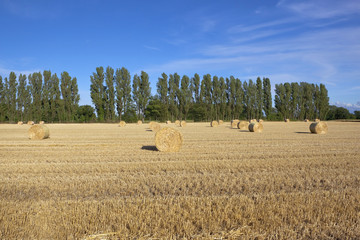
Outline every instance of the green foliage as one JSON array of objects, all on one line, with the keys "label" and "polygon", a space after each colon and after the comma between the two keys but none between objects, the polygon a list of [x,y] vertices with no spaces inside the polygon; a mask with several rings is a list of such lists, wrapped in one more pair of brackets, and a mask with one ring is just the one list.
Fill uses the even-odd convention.
[{"label": "green foliage", "polygon": [[160,120],[161,116],[162,104],[158,96],[153,96],[155,97],[151,97],[145,111],[145,115],[147,120]]},{"label": "green foliage", "polygon": [[86,123],[90,122],[94,122],[96,119],[95,110],[92,106],[88,105],[82,105],[78,107],[76,113],[76,117],[78,122]]},{"label": "green foliage", "polygon": [[97,67],[96,70],[90,78],[91,82],[90,89],[90,93],[92,101],[95,106],[96,114],[97,112],[97,117],[99,121],[104,121],[105,117],[104,89],[103,82],[104,84],[104,71],[103,67]]},{"label": "green foliage", "polygon": [[127,112],[130,106],[131,102],[131,77],[129,72],[126,68],[122,67],[121,69],[117,69],[116,72],[115,76],[116,94],[116,103],[118,115],[120,116],[120,120],[121,122],[122,118],[123,113]]},{"label": "green foliage", "polygon": [[349,111],[349,110],[343,107],[339,107],[332,105],[330,107],[329,105],[329,110],[327,116],[327,120],[345,119],[349,119],[353,117],[351,115]]},{"label": "green foliage", "polygon": [[105,97],[104,97],[106,100],[104,106],[105,104],[105,111],[104,109],[105,115],[105,120],[112,121],[116,120],[115,119],[115,97],[114,78],[114,69],[108,66],[106,69],[105,78],[106,85],[105,92]]},{"label": "green foliage", "polygon": [[354,111],[354,115],[356,119],[360,119],[360,111]]}]

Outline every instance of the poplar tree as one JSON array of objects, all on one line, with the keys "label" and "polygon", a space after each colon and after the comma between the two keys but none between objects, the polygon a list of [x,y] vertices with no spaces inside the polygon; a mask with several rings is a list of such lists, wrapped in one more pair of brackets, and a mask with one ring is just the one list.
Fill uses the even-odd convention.
[{"label": "poplar tree", "polygon": [[8,109],[9,121],[10,121],[14,122],[16,118],[16,109],[17,97],[16,99],[17,87],[16,74],[13,72],[11,72],[9,76],[8,89]]},{"label": "poplar tree", "polygon": [[174,121],[177,117],[177,111],[178,113],[176,98],[176,86],[175,79],[173,74],[171,74],[170,73],[168,82],[169,82],[168,86],[169,104],[169,109],[171,117],[171,121]]},{"label": "poplar tree", "polygon": [[28,78],[30,87],[30,90],[32,98],[32,108],[31,106],[32,111],[31,111],[33,119],[32,120],[36,122],[37,121],[41,120],[42,112],[41,102],[42,98],[42,76],[41,71],[37,73],[29,74]]},{"label": "poplar tree", "polygon": [[5,87],[3,81],[2,76],[0,76],[0,122],[6,121],[5,120],[6,111],[5,96]]},{"label": "poplar tree", "polygon": [[235,118],[236,110],[236,79],[232,76],[230,76],[229,83],[229,102],[231,114],[231,119],[233,119]]},{"label": "poplar tree", "polygon": [[106,87],[105,96],[106,94],[105,100],[106,98],[105,109],[105,119],[107,120],[114,121],[115,119],[115,98],[114,79],[114,69],[108,66],[106,69],[105,77]]},{"label": "poplar tree", "polygon": [[[220,114],[219,118],[222,118],[220,119],[225,120],[226,111],[227,107],[226,100],[226,85],[225,81],[223,77],[220,77],[219,81],[220,89],[220,94],[219,99],[220,97]],[[242,99],[241,100],[242,102]]]},{"label": "poplar tree", "polygon": [[181,86],[180,91],[181,93],[180,104],[185,121],[191,105],[192,98],[191,97],[190,80],[188,76],[184,75],[181,80]]},{"label": "poplar tree", "polygon": [[207,74],[203,76],[202,83],[202,89],[201,89],[203,92],[202,97],[203,95],[203,101],[206,107],[206,119],[208,120],[212,120],[213,118],[213,113],[212,94],[212,84],[211,75],[209,74]]},{"label": "poplar tree", "polygon": [[200,76],[196,73],[195,73],[193,78],[191,80],[191,87],[193,94],[193,98],[195,103],[199,103],[200,101]]},{"label": "poplar tree", "polygon": [[221,95],[220,88],[220,84],[219,80],[217,76],[213,76],[212,83],[212,89],[211,93],[212,99],[212,103],[214,107],[214,113],[211,118],[217,120],[217,121],[219,120],[220,110],[220,93]]},{"label": "poplar tree", "polygon": [[71,77],[68,72],[65,71],[61,73],[61,81],[60,85],[62,98],[63,99],[65,116],[64,120],[67,121],[71,121],[72,115],[72,101],[71,96],[72,98],[71,85],[71,81],[72,81]]},{"label": "poplar tree", "polygon": [[47,122],[50,120],[51,116],[51,111],[50,107],[51,101],[51,71],[43,71],[43,76],[44,80],[42,96],[42,104],[43,108],[42,115],[42,120],[46,121]]},{"label": "poplar tree", "polygon": [[125,114],[128,110],[130,106],[131,102],[131,77],[129,71],[124,67],[120,68],[122,69],[117,69],[115,75],[116,95],[116,101],[117,111],[119,115],[120,119],[121,122],[122,119],[122,114]]},{"label": "poplar tree", "polygon": [[235,95],[235,109],[234,118],[239,118],[243,111],[243,101],[244,91],[242,85],[242,81],[241,83],[240,79],[236,78],[235,81],[235,90],[236,88]]},{"label": "poplar tree", "polygon": [[104,85],[103,87],[104,81],[104,71],[103,67],[97,67],[96,70],[90,78],[91,82],[90,89],[90,93],[92,101],[95,106],[95,108],[97,115],[99,121],[104,121],[105,117],[104,106],[105,105],[104,100]]},{"label": "poplar tree", "polygon": [[19,120],[23,121],[24,119],[24,114],[26,111],[25,107],[26,99],[26,84],[27,86],[26,79],[26,75],[22,74],[20,74],[18,80],[19,81],[17,93],[17,103],[19,114]]},{"label": "poplar tree", "polygon": [[263,94],[262,81],[260,77],[258,77],[256,81],[256,119],[258,119],[262,118],[263,114]]},{"label": "poplar tree", "polygon": [[52,121],[59,121],[61,120],[60,115],[64,115],[62,106],[61,95],[59,85],[60,81],[56,73],[51,76],[51,77],[50,98],[51,96],[50,103],[51,113],[51,117]]},{"label": "poplar tree", "polygon": [[275,84],[275,107],[280,115],[284,118],[286,118],[285,101],[285,88],[283,84]]},{"label": "poplar tree", "polygon": [[141,71],[140,82],[139,88],[140,92],[140,96],[139,101],[141,109],[142,115],[142,119],[144,122],[144,117],[146,107],[150,99],[151,95],[151,90],[150,86],[149,77],[147,73],[143,71]]},{"label": "poplar tree", "polygon": [[266,117],[267,117],[271,114],[272,110],[272,101],[271,90],[271,86],[269,78],[263,78],[263,109],[265,113]]},{"label": "poplar tree", "polygon": [[320,84],[320,88],[319,103],[319,116],[322,120],[326,119],[326,116],[329,111],[329,101],[328,92],[324,84]]},{"label": "poplar tree", "polygon": [[77,111],[79,106],[80,96],[78,92],[78,88],[77,79],[76,77],[73,77],[71,81],[71,116],[72,120],[77,120],[75,119],[76,117]]},{"label": "poplar tree", "polygon": [[161,105],[161,116],[162,120],[167,120],[168,118],[168,104],[169,100],[168,95],[168,76],[164,73],[162,73],[162,76],[158,78],[157,87],[157,91]]},{"label": "poplar tree", "polygon": [[138,119],[141,119],[141,96],[140,88],[141,82],[140,78],[136,73],[133,78],[133,99],[136,106],[138,117]]},{"label": "poplar tree", "polygon": [[300,89],[299,84],[295,82],[291,83],[291,89],[290,106],[291,114],[292,118],[297,119],[299,119],[299,101],[300,95],[299,97]]}]

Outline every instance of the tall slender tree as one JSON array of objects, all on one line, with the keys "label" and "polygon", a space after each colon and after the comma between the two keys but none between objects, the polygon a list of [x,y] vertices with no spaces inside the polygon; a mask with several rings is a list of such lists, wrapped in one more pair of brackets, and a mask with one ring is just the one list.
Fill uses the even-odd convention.
[{"label": "tall slender tree", "polygon": [[262,81],[260,77],[258,77],[256,81],[256,118],[258,119],[262,118],[263,114],[263,94]]},{"label": "tall slender tree", "polygon": [[267,118],[268,118],[272,111],[272,103],[271,88],[270,79],[268,78],[263,78],[263,109]]},{"label": "tall slender tree", "polygon": [[158,78],[157,87],[157,91],[161,105],[161,112],[160,116],[162,120],[167,120],[168,118],[168,107],[169,109],[168,102],[169,102],[168,95],[168,76],[164,73],[162,73],[162,76]]},{"label": "tall slender tree", "polygon": [[24,112],[26,111],[25,107],[26,95],[26,84],[27,86],[26,79],[26,75],[22,74],[20,74],[18,79],[19,85],[18,83],[17,96],[17,101],[18,115],[18,119],[22,121],[24,121]]},{"label": "tall slender tree", "polygon": [[181,80],[181,86],[180,91],[181,93],[180,104],[185,121],[186,120],[191,104],[192,100],[191,93],[190,84],[190,80],[188,76],[184,75]]},{"label": "tall slender tree", "polygon": [[217,121],[219,120],[220,110],[220,97],[221,95],[219,78],[217,76],[213,76],[212,83],[211,96],[212,94],[212,100],[214,108],[214,112],[212,118],[217,120]]},{"label": "tall slender tree", "polygon": [[64,104],[65,118],[64,120],[68,122],[71,121],[72,114],[71,110],[72,101],[71,96],[72,98],[71,89],[71,77],[68,72],[65,71],[61,73],[61,82],[60,84],[62,97]]},{"label": "tall slender tree", "polygon": [[[225,81],[226,80],[222,77],[221,76],[219,80],[220,88],[220,117],[222,120],[226,120],[225,119],[226,114],[227,106],[226,102],[227,104],[226,98],[227,100],[226,87],[227,87]],[[242,99],[241,100],[242,102]]]},{"label": "tall slender tree", "polygon": [[140,82],[139,88],[140,92],[140,96],[139,101],[142,114],[142,118],[144,122],[145,113],[145,110],[150,99],[151,95],[151,90],[150,86],[149,77],[147,73],[143,71],[141,71]]},{"label": "tall slender tree", "polygon": [[236,78],[235,81],[235,90],[236,88],[235,95],[235,107],[234,118],[240,118],[240,117],[242,113],[244,108],[243,104],[244,92],[242,85],[242,83],[240,79]]},{"label": "tall slender tree", "polygon": [[6,111],[7,107],[6,109],[5,96],[5,87],[3,81],[2,76],[0,76],[0,122],[1,122],[5,121],[6,117]]},{"label": "tall slender tree", "polygon": [[319,104],[319,115],[320,119],[326,119],[326,116],[329,111],[329,101],[328,92],[324,84],[320,84]]},{"label": "tall slender tree", "polygon": [[41,99],[42,101],[42,76],[41,72],[37,72],[39,73],[34,73],[29,75],[28,77],[32,99],[32,116],[34,121],[38,121],[41,120],[42,112]]},{"label": "tall slender tree", "polygon": [[105,117],[105,113],[104,106],[105,105],[104,100],[104,85],[103,87],[104,79],[104,71],[103,67],[97,67],[96,70],[90,78],[91,79],[90,92],[92,101],[95,106],[95,108],[97,115],[99,121],[104,121]]},{"label": "tall slender tree", "polygon": [[114,79],[114,69],[108,66],[106,69],[105,78],[106,85],[105,98],[107,100],[105,104],[105,119],[107,120],[114,121],[115,119],[115,98]]},{"label": "tall slender tree", "polygon": [[51,116],[51,120],[54,121],[60,121],[63,119],[59,116],[64,116],[64,110],[62,106],[61,96],[60,87],[59,88],[60,81],[56,73],[51,76],[51,82],[50,95],[51,101],[50,99]]},{"label": "tall slender tree", "polygon": [[193,92],[193,98],[195,103],[199,103],[200,101],[200,78],[199,74],[195,73],[193,78],[191,80],[191,88]]},{"label": "tall slender tree", "polygon": [[51,111],[50,107],[51,101],[51,73],[50,69],[49,71],[44,70],[46,71],[43,71],[43,77],[44,79],[42,97],[42,104],[43,108],[42,115],[42,120],[46,121],[47,123],[51,118]]},{"label": "tall slender tree", "polygon": [[71,81],[71,116],[72,120],[76,120],[76,117],[79,105],[80,97],[79,92],[78,94],[78,89],[77,78],[75,77],[73,77]]},{"label": "tall slender tree", "polygon": [[138,119],[142,119],[141,116],[141,92],[140,90],[141,80],[140,78],[136,73],[133,78],[133,88],[132,93],[133,91],[133,99],[136,106],[137,111]]},{"label": "tall slender tree", "polygon": [[122,69],[117,69],[115,75],[116,95],[116,101],[117,111],[119,115],[120,119],[121,122],[122,119],[122,115],[126,113],[129,109],[131,102],[131,77],[129,71],[124,67],[120,68]]},{"label": "tall slender tree", "polygon": [[10,121],[14,122],[16,119],[16,110],[17,96],[16,98],[17,92],[17,85],[16,74],[13,72],[11,72],[9,76],[9,85],[8,94],[9,98],[8,101],[9,105],[8,109],[9,115],[9,121]]}]

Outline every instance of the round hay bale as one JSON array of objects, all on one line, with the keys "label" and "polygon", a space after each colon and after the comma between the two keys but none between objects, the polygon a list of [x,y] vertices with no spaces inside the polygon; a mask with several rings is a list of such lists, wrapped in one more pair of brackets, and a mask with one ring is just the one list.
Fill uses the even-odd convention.
[{"label": "round hay bale", "polygon": [[320,122],[320,119],[316,119],[313,121],[317,122]]},{"label": "round hay bale", "polygon": [[150,129],[154,132],[158,132],[161,128],[160,124],[156,122],[150,122]]},{"label": "round hay bale", "polygon": [[28,131],[28,133],[29,139],[34,140],[39,140],[48,138],[50,134],[49,129],[47,126],[43,125],[40,125],[36,124],[38,125],[33,125]]},{"label": "round hay bale", "polygon": [[181,122],[178,120],[176,120],[175,123],[176,126],[180,126]]},{"label": "round hay bale", "polygon": [[239,121],[237,125],[237,128],[241,130],[245,130],[248,129],[249,122],[245,121]]},{"label": "round hay bale", "polygon": [[286,119],[283,121],[287,122],[290,122],[290,119]]},{"label": "round hay bale", "polygon": [[44,124],[44,121],[40,121],[39,124]]},{"label": "round hay bale", "polygon": [[263,119],[259,119],[258,121],[259,123],[263,123]]},{"label": "round hay bale", "polygon": [[249,131],[252,132],[256,132],[261,133],[263,130],[263,126],[262,124],[257,122],[252,122],[254,123],[250,123],[248,127]]},{"label": "round hay bale", "polygon": [[309,122],[309,120],[307,119],[305,119],[304,122]]},{"label": "round hay bale", "polygon": [[315,122],[311,124],[309,128],[310,128],[311,133],[320,134],[324,134],[328,132],[328,127],[326,123],[321,121],[319,122]]},{"label": "round hay bale", "polygon": [[157,149],[162,152],[178,152],[180,149],[182,145],[183,141],[183,137],[181,133],[177,130],[173,128],[168,127],[164,127],[156,133],[155,138],[155,144]]},{"label": "round hay bale", "polygon": [[185,122],[184,120],[180,122],[180,126],[182,127],[186,127],[186,120]]},{"label": "round hay bale", "polygon": [[169,121],[166,121],[166,124],[171,124],[171,121],[167,120]]},{"label": "round hay bale", "polygon": [[240,121],[237,119],[233,120],[231,122],[231,128],[237,128],[237,123]]},{"label": "round hay bale", "polygon": [[119,126],[119,127],[123,127],[126,126],[126,122],[124,121],[120,121]]},{"label": "round hay bale", "polygon": [[220,125],[221,125],[225,122],[223,120],[219,120],[218,123]]},{"label": "round hay bale", "polygon": [[250,123],[257,122],[257,120],[256,119],[252,119],[248,122]]},{"label": "round hay bale", "polygon": [[140,121],[139,119],[137,122],[137,125],[141,125],[142,123],[141,119]]},{"label": "round hay bale", "polygon": [[34,125],[34,122],[33,121],[29,121],[28,120],[27,125]]},{"label": "round hay bale", "polygon": [[23,125],[23,123],[24,122],[20,121],[16,124],[19,125]]},{"label": "round hay bale", "polygon": [[216,121],[212,121],[210,124],[211,127],[218,127],[219,123]]}]

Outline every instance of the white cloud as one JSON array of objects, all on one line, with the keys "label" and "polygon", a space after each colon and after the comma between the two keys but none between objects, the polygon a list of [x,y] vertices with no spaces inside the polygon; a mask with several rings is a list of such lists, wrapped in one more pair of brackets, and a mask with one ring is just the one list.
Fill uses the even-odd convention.
[{"label": "white cloud", "polygon": [[345,0],[339,1],[335,0],[329,1],[331,0],[318,0],[296,1],[282,0],[278,2],[277,6],[283,8],[287,9],[296,13],[304,17],[309,17],[315,19],[324,19],[336,17],[340,17],[347,16],[353,14],[360,14],[360,1],[356,0]]},{"label": "white cloud", "polygon": [[14,72],[18,77],[21,73],[22,74],[28,75],[33,73],[36,72],[43,71],[38,69],[28,70],[24,70],[8,69],[0,67],[0,75],[3,77],[8,77],[10,73],[10,72]]},{"label": "white cloud", "polygon": [[359,111],[360,109],[360,102],[359,100],[356,104],[352,103],[350,103],[340,102],[338,101],[332,104],[338,107],[343,107],[347,109],[351,112],[355,111]]}]

